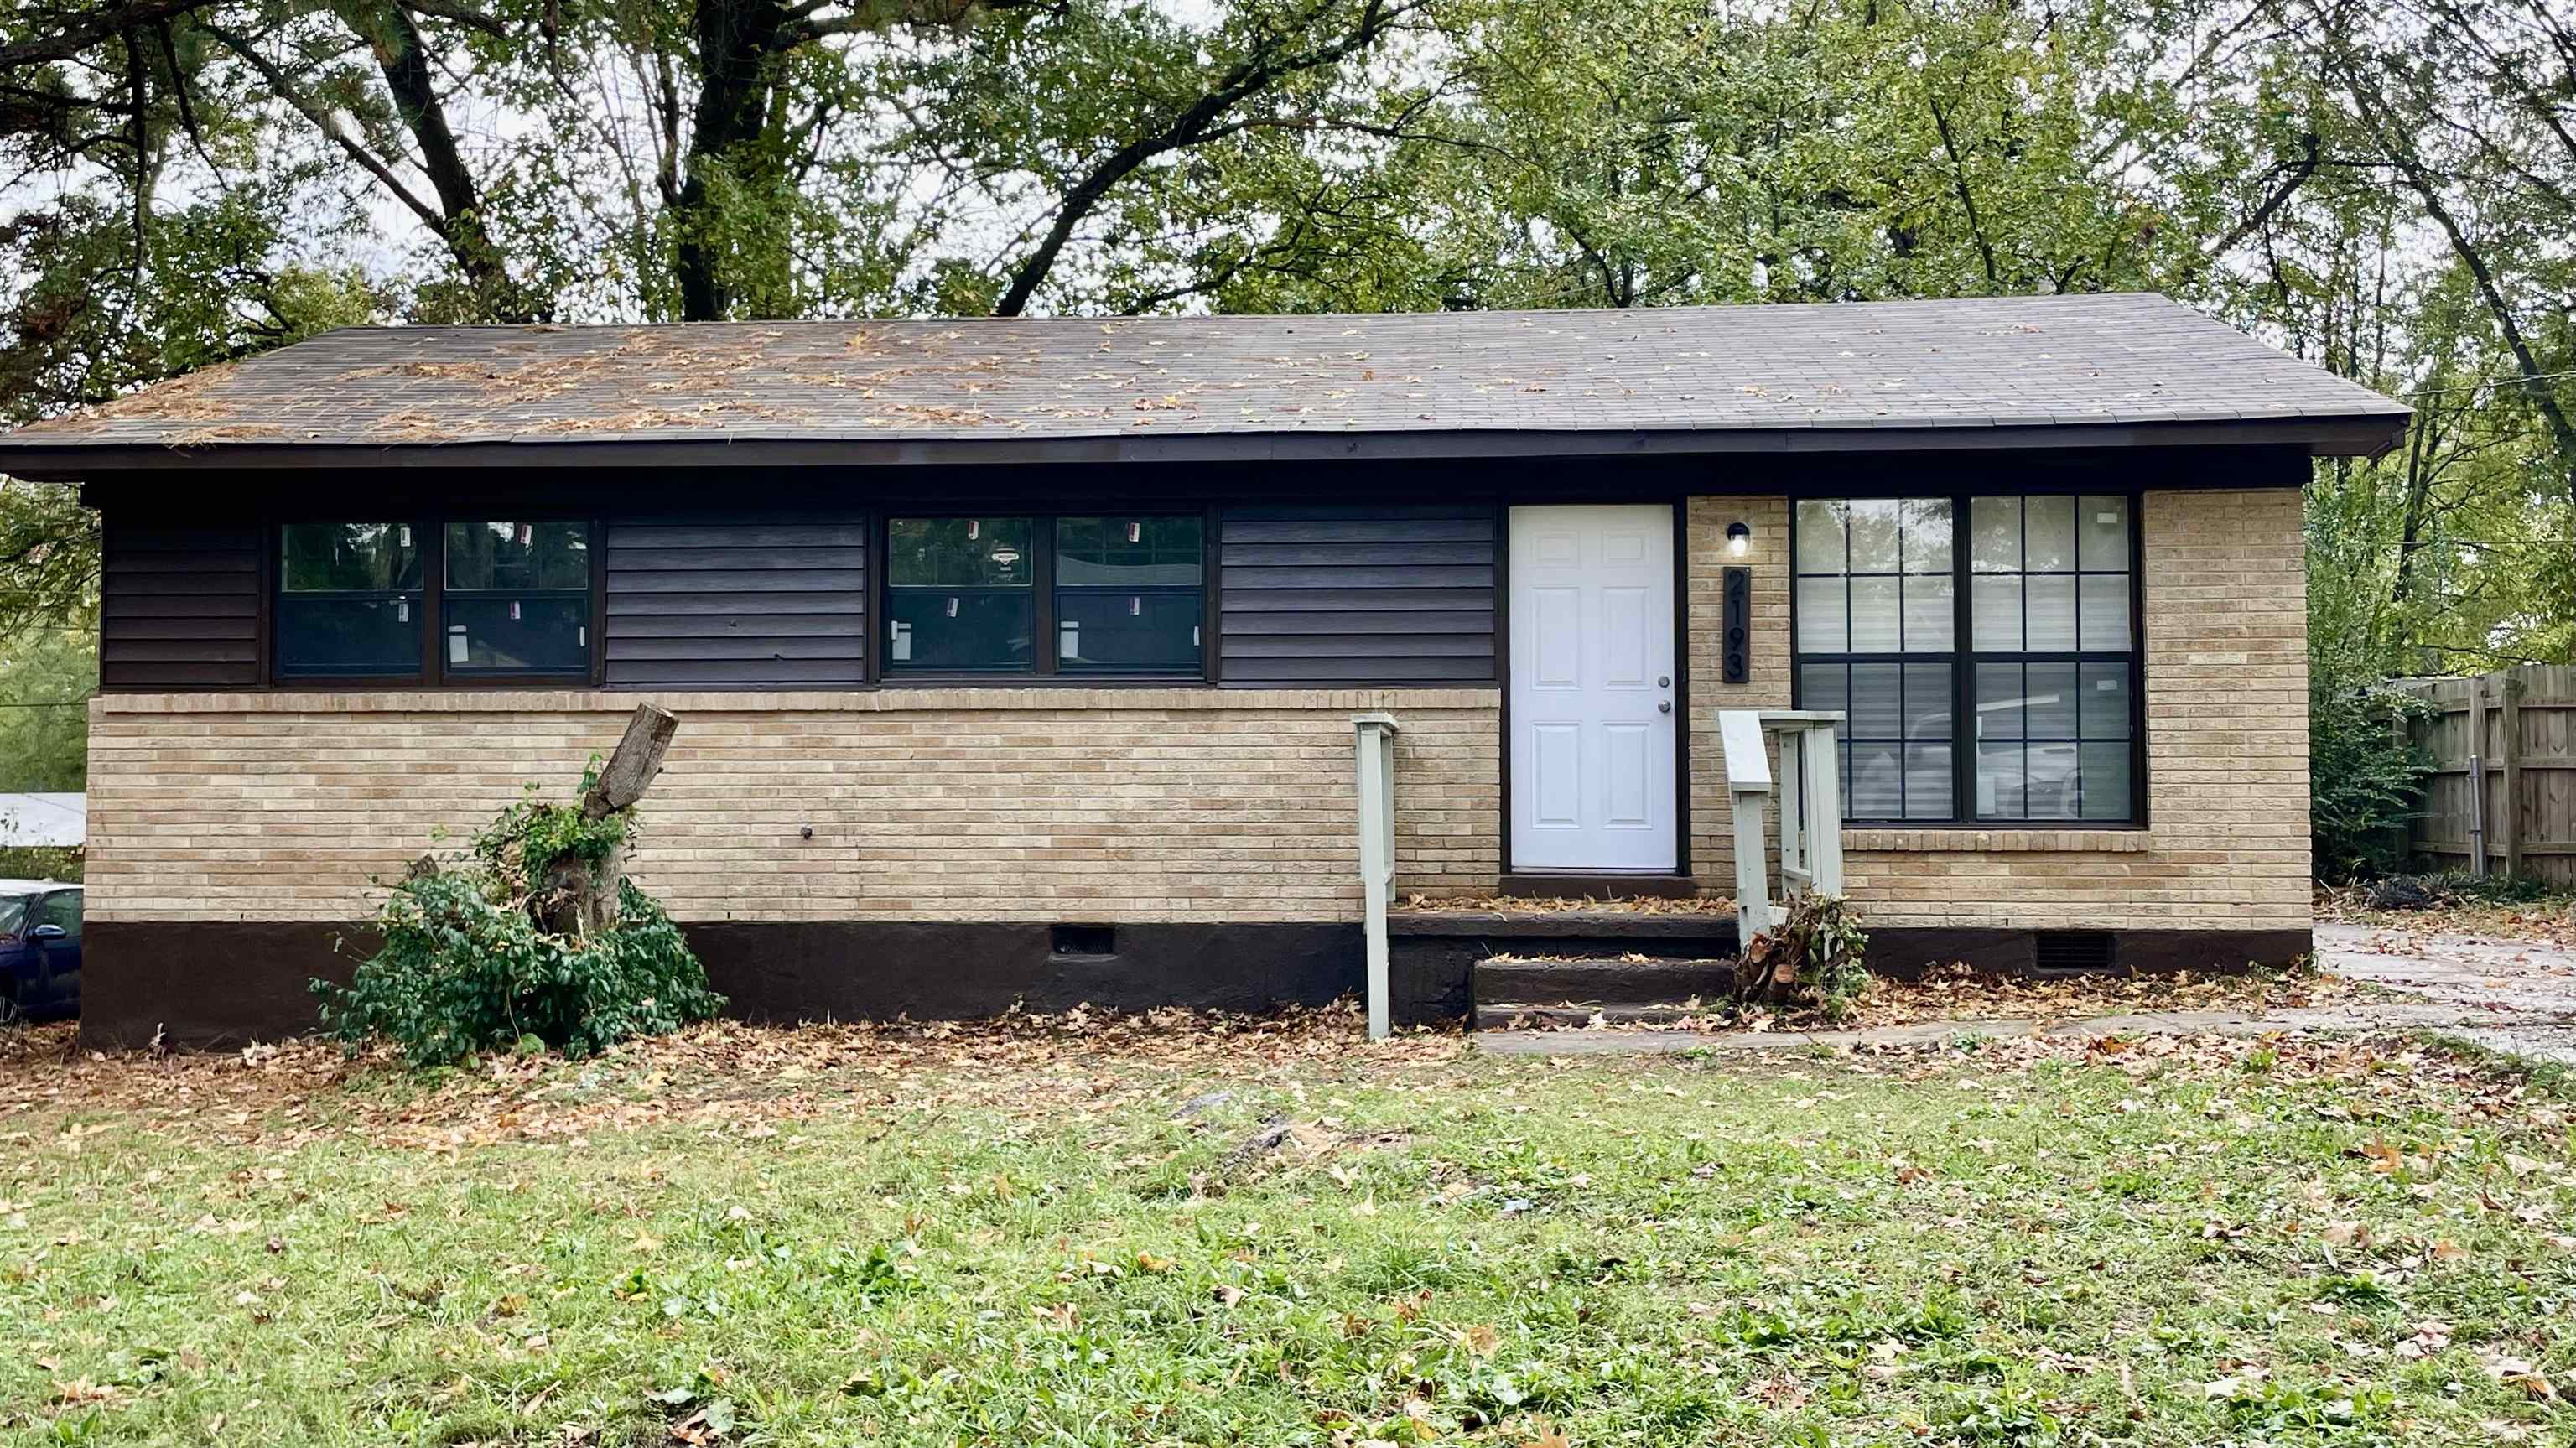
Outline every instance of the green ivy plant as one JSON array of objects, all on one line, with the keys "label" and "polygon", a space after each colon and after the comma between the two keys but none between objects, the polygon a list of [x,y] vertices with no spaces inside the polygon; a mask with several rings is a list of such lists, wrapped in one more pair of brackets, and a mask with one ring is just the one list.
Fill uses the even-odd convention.
[{"label": "green ivy plant", "polygon": [[546,931],[531,908],[532,887],[554,863],[574,857],[597,866],[612,859],[633,837],[628,817],[584,818],[579,806],[544,802],[531,785],[528,797],[504,810],[450,869],[418,869],[394,887],[375,918],[383,946],[357,967],[347,987],[315,979],[324,1028],[352,1046],[373,1039],[390,1040],[416,1065],[448,1064],[533,1037],[570,1056],[589,1055],[631,1037],[664,1033],[716,1014],[725,1000],[710,989],[702,966],[659,904],[629,880],[619,881],[619,912],[613,924],[577,936]]},{"label": "green ivy plant", "polygon": [[535,784],[526,785],[523,799],[501,812],[472,842],[474,858],[525,888],[531,881],[540,881],[556,863],[574,859],[596,868],[617,856],[633,839],[631,815],[613,813],[596,818],[587,818],[578,801],[595,785],[602,761],[594,754],[580,781],[573,803],[555,803],[544,800]]}]

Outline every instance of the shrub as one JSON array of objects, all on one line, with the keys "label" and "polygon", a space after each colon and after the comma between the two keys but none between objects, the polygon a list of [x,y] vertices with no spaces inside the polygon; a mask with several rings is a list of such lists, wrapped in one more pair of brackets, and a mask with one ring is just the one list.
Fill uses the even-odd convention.
[{"label": "shrub", "polygon": [[2430,705],[2418,696],[2331,668],[2321,660],[2313,664],[2310,705],[2313,866],[2319,879],[2332,882],[2375,877],[2401,870],[2406,862],[2408,825],[2422,810],[2422,786],[2431,767],[2408,739],[2402,723],[2429,713]]},{"label": "shrub", "polygon": [[630,840],[632,823],[622,815],[586,820],[577,806],[545,803],[531,795],[502,813],[449,868],[421,865],[395,886],[376,917],[383,947],[357,967],[349,986],[313,981],[325,1028],[351,1044],[377,1037],[393,1040],[415,1064],[442,1064],[534,1037],[570,1055],[588,1055],[629,1037],[662,1033],[711,1016],[723,1005],[679,931],[653,899],[628,880],[618,880],[614,914],[574,931],[546,928],[561,907],[561,867],[609,868]]},{"label": "shrub", "polygon": [[45,846],[0,846],[0,878],[30,879],[69,882],[82,882],[85,866],[85,851],[83,847]]}]

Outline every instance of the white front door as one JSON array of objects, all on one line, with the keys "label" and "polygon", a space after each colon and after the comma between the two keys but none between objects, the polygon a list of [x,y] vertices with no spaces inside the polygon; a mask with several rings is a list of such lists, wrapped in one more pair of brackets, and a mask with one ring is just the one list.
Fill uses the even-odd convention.
[{"label": "white front door", "polygon": [[1515,870],[1672,870],[1677,866],[1675,776],[1679,697],[1675,685],[1673,509],[1656,505],[1575,505],[1513,508],[1509,558],[1511,867]]}]

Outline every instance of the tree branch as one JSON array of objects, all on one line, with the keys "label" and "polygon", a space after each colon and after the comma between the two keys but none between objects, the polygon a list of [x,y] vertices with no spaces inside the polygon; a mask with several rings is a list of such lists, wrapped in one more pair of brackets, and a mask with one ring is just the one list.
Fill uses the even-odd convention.
[{"label": "tree branch", "polygon": [[[1274,56],[1264,44],[1230,68],[1218,83],[1153,135],[1135,138],[1103,159],[1067,193],[1052,224],[1033,253],[1022,262],[994,312],[1000,316],[1020,316],[1078,228],[1113,188],[1156,157],[1205,142],[1231,108],[1290,76],[1332,66],[1376,42],[1391,24],[1421,3],[1389,4],[1387,0],[1367,0],[1351,30],[1339,39],[1306,51]],[[1310,19],[1334,7],[1336,0],[1321,0],[1309,13]]]},{"label": "tree branch", "polygon": [[64,26],[53,33],[0,48],[0,73],[16,68],[70,60],[125,32],[214,5],[218,0],[129,0],[128,4],[102,9],[50,13],[67,17]]}]

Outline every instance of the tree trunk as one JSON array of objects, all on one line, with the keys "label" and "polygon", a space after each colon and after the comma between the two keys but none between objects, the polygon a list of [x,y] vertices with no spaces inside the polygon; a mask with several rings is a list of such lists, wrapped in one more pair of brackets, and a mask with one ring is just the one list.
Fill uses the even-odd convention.
[{"label": "tree trunk", "polygon": [[[573,857],[553,862],[542,881],[532,881],[531,909],[541,929],[551,933],[580,936],[615,927],[619,917],[619,895],[624,873],[624,848],[596,863]],[[631,812],[658,773],[679,723],[675,715],[649,703],[639,704],[622,738],[581,800],[584,819],[595,820]]]},{"label": "tree trunk", "polygon": [[686,172],[674,210],[677,223],[673,259],[685,321],[725,320],[735,298],[724,276],[725,240],[714,234],[719,217],[711,196],[710,175],[720,168],[767,165],[751,151],[768,124],[773,81],[789,16],[777,0],[698,0],[694,7],[695,42],[701,82],[689,139]]}]

